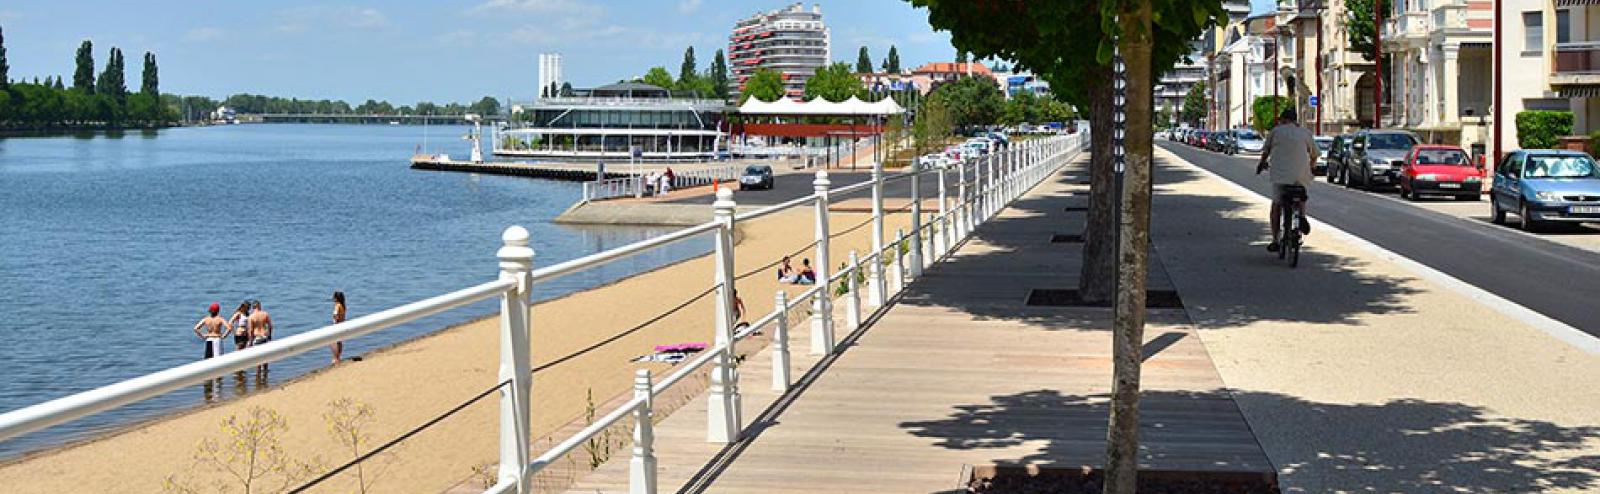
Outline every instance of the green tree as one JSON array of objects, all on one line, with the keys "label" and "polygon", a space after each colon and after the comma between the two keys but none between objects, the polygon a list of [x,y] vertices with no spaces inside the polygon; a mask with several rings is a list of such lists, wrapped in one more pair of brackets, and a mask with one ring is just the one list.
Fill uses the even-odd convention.
[{"label": "green tree", "polygon": [[[698,71],[693,47],[691,46],[686,48],[680,68],[679,76],[678,80],[681,86],[692,86],[694,79],[698,76]],[[671,87],[670,85],[663,87]]]},{"label": "green tree", "polygon": [[967,52],[958,48],[955,60],[956,63],[967,63],[969,60]]},{"label": "green tree", "polygon": [[93,47],[92,42],[88,40],[83,40],[78,49],[75,61],[76,65],[73,88],[87,94],[95,94],[94,77],[95,65],[92,53]]},{"label": "green tree", "polygon": [[900,61],[897,48],[892,44],[884,60],[883,67],[886,72],[895,73],[899,73],[901,70]]},{"label": "green tree", "polygon": [[159,89],[159,81],[157,64],[156,59],[153,53],[147,52],[144,55],[142,73],[142,80],[140,93],[152,96],[158,98],[160,94]]},{"label": "green tree", "polygon": [[496,99],[489,96],[485,96],[469,107],[469,112],[485,116],[491,116],[501,114],[501,103]]},{"label": "green tree", "polygon": [[1558,145],[1561,137],[1572,134],[1574,118],[1572,112],[1562,111],[1543,111],[1529,110],[1520,112],[1515,117],[1516,133],[1519,147],[1526,149],[1550,149]]},{"label": "green tree", "polygon": [[963,127],[990,125],[998,122],[1005,102],[1004,97],[995,84],[994,79],[984,76],[963,76],[955,81],[939,86],[930,96],[938,95],[948,105],[954,126]]},{"label": "green tree", "polygon": [[859,73],[869,73],[873,72],[873,64],[866,46],[860,46],[858,54],[858,59],[856,65],[855,71]]},{"label": "green tree", "polygon": [[783,98],[786,92],[782,78],[778,72],[766,68],[762,68],[757,70],[745,83],[742,91],[741,104],[743,99],[753,97],[761,101],[770,102]]},{"label": "green tree", "polygon": [[58,90],[63,90],[65,89],[63,85],[62,77],[56,75],[54,82],[53,89]]},{"label": "green tree", "polygon": [[559,96],[564,97],[569,97],[573,96],[574,92],[573,88],[569,82],[563,82],[559,89]]},{"label": "green tree", "polygon": [[1251,126],[1258,131],[1264,132],[1276,125],[1277,118],[1284,112],[1293,109],[1294,101],[1287,97],[1281,96],[1262,96],[1254,99],[1251,106],[1252,118]]},{"label": "green tree", "polygon": [[124,103],[127,94],[123,56],[119,48],[114,47],[110,50],[107,63],[96,84],[97,93],[110,95],[119,105]]},{"label": "green tree", "polygon": [[1193,85],[1186,95],[1180,113],[1180,120],[1195,126],[1208,115],[1208,101],[1206,97],[1207,85],[1205,81],[1201,81]]},{"label": "green tree", "polygon": [[916,156],[921,156],[924,150],[939,149],[943,147],[946,140],[951,136],[955,124],[952,108],[952,103],[946,99],[947,95],[935,93],[929,96],[927,100],[920,105],[915,115],[911,130]]},{"label": "green tree", "polygon": [[838,62],[828,66],[818,69],[812,77],[806,81],[804,92],[807,100],[819,98],[829,101],[836,102],[844,101],[858,93],[862,86],[860,80],[853,74],[849,65],[842,62]]},{"label": "green tree", "polygon": [[1377,55],[1377,29],[1375,13],[1378,0],[1345,0],[1346,13],[1344,21],[1348,42],[1352,50],[1360,54],[1368,61],[1374,60]]},{"label": "green tree", "polygon": [[8,75],[9,69],[4,42],[3,27],[0,27],[0,89],[6,88],[9,84],[9,80]]},{"label": "green tree", "polygon": [[640,80],[640,82],[669,89],[671,89],[677,86],[676,82],[669,72],[663,67],[658,66],[650,68],[644,76]]},{"label": "green tree", "polygon": [[709,83],[711,87],[711,93],[716,99],[726,100],[729,95],[729,74],[723,50],[720,49],[716,51],[705,78]]}]

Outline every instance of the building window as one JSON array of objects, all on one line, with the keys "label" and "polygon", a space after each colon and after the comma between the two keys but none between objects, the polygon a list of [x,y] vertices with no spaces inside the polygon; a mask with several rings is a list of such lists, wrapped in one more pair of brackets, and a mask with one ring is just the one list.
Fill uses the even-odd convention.
[{"label": "building window", "polygon": [[1570,42],[1570,10],[1558,10],[1556,15],[1557,17],[1557,43],[1565,43]]},{"label": "building window", "polygon": [[1538,11],[1531,12],[1523,12],[1524,34],[1525,40],[1523,52],[1542,52],[1543,46],[1543,21],[1542,12]]}]

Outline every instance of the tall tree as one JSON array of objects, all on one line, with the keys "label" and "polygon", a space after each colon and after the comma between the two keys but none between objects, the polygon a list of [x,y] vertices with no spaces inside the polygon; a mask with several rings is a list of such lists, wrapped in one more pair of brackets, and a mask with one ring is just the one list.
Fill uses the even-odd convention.
[{"label": "tall tree", "polygon": [[900,61],[897,48],[892,44],[884,60],[883,67],[886,72],[895,73],[899,73],[901,70]]},{"label": "tall tree", "polygon": [[140,93],[159,97],[159,81],[157,64],[156,59],[153,53],[146,52],[143,59],[142,80]]},{"label": "tall tree", "polygon": [[1179,119],[1192,125],[1196,125],[1207,116],[1208,110],[1207,111],[1208,102],[1205,95],[1207,89],[1207,85],[1205,81],[1200,81],[1193,85],[1184,98],[1183,105],[1180,111]]},{"label": "tall tree", "polygon": [[6,88],[9,84],[8,74],[9,69],[4,42],[3,27],[0,27],[0,88]]},{"label": "tall tree", "polygon": [[672,88],[677,85],[670,73],[663,67],[658,66],[650,68],[644,76],[639,81],[645,84],[659,86],[665,88]]},{"label": "tall tree", "polygon": [[1344,23],[1350,48],[1369,61],[1375,60],[1377,55],[1376,36],[1377,32],[1376,19],[1374,12],[1377,7],[1376,0],[1345,0],[1346,9]]},{"label": "tall tree", "polygon": [[60,91],[65,89],[63,83],[62,77],[57,75],[54,79],[53,89]]},{"label": "tall tree", "polygon": [[125,102],[127,92],[125,81],[125,67],[122,53],[119,48],[113,47],[109,53],[107,63],[96,85],[98,93],[110,95],[119,104]]},{"label": "tall tree", "polygon": [[760,68],[750,78],[746,80],[743,88],[740,103],[745,99],[753,97],[759,100],[767,102],[775,101],[784,97],[786,90],[781,76],[778,72],[765,68]]},{"label": "tall tree", "polygon": [[571,86],[570,82],[563,82],[560,87],[558,92],[560,97],[570,97],[574,95],[574,91],[572,86]]},{"label": "tall tree", "polygon": [[73,88],[86,94],[95,94],[95,65],[92,52],[93,46],[91,40],[83,40],[78,48],[75,61],[76,65]]},{"label": "tall tree", "polygon": [[869,73],[873,72],[873,64],[866,46],[861,46],[858,53],[858,59],[856,65],[856,72],[861,73]]},{"label": "tall tree", "polygon": [[490,96],[486,96],[469,106],[468,111],[474,113],[487,117],[497,115],[501,113],[501,103],[496,99]]},{"label": "tall tree", "polygon": [[729,97],[729,74],[723,50],[719,49],[715,52],[714,57],[708,69],[708,73],[706,77],[710,82],[713,96],[718,99],[725,100]]},{"label": "tall tree", "polygon": [[697,66],[693,47],[691,46],[686,48],[680,68],[678,81],[680,85],[687,86],[692,82],[697,75]]},{"label": "tall tree", "polygon": [[959,49],[958,48],[955,60],[956,63],[966,63],[969,61],[967,51]]},{"label": "tall tree", "polygon": [[818,98],[833,102],[840,102],[846,100],[860,91],[862,86],[859,78],[853,74],[849,65],[841,61],[819,69],[805,82],[805,95],[808,100]]}]

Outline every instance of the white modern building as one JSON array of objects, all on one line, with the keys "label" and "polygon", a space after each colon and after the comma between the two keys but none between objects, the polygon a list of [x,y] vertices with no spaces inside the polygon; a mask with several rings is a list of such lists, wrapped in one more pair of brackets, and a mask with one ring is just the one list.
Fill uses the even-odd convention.
[{"label": "white modern building", "polygon": [[759,69],[765,68],[778,72],[782,77],[788,97],[799,97],[803,95],[805,83],[818,69],[827,65],[831,60],[830,33],[823,21],[820,5],[814,5],[808,11],[801,2],[785,8],[756,14],[736,22],[728,43],[728,63],[733,76],[731,92],[736,96],[742,92],[745,82]]},{"label": "white modern building", "polygon": [[664,88],[638,83],[620,83],[591,89],[576,89],[571,96],[546,97],[522,105],[518,127],[496,130],[493,141],[494,155],[562,160],[593,160],[597,159],[628,160],[636,148],[645,160],[701,160],[713,158],[719,150],[726,150],[724,115],[730,110],[724,101],[700,99],[691,94],[676,94]]},{"label": "white modern building", "polygon": [[564,81],[562,72],[563,59],[560,53],[543,53],[538,56],[538,80],[539,84],[537,94],[543,97],[555,97],[559,94],[553,94],[552,88],[558,88]]}]

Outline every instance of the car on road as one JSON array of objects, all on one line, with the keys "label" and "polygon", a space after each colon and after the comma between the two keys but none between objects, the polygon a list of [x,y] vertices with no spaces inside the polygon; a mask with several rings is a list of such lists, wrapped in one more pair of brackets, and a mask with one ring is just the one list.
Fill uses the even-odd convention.
[{"label": "car on road", "polygon": [[1314,142],[1320,152],[1313,166],[1313,175],[1323,175],[1327,174],[1329,169],[1328,158],[1330,149],[1334,139],[1332,136],[1314,136]]},{"label": "car on road", "polygon": [[1358,181],[1362,188],[1370,190],[1380,185],[1394,185],[1398,183],[1399,171],[1412,147],[1418,144],[1419,140],[1412,132],[1400,130],[1363,130],[1356,133],[1351,142],[1351,152],[1347,162],[1347,186],[1356,186]]},{"label": "car on road", "polygon": [[1264,144],[1264,138],[1253,129],[1236,129],[1231,132],[1232,137],[1235,142],[1233,154],[1244,153],[1258,154],[1262,152]]},{"label": "car on road", "polygon": [[1497,165],[1491,191],[1491,206],[1492,220],[1498,224],[1504,224],[1507,213],[1517,214],[1525,231],[1539,231],[1550,223],[1567,223],[1600,222],[1600,165],[1585,152],[1565,150],[1519,150],[1509,154]]},{"label": "car on road", "polygon": [[1325,160],[1327,168],[1326,175],[1328,182],[1332,184],[1338,184],[1347,183],[1348,170],[1347,161],[1350,149],[1350,143],[1353,136],[1348,134],[1333,136],[1325,155]]},{"label": "car on road", "polygon": [[1211,135],[1206,147],[1208,150],[1224,154],[1233,154],[1238,151],[1233,132],[1216,132]]},{"label": "car on road", "polygon": [[1205,148],[1208,143],[1209,131],[1198,131],[1190,139],[1190,144],[1195,147]]},{"label": "car on road", "polygon": [[1400,197],[1410,200],[1418,200],[1421,195],[1448,195],[1460,200],[1480,200],[1482,190],[1482,170],[1473,164],[1465,151],[1456,146],[1434,145],[1420,145],[1413,147],[1400,171],[1399,179]]},{"label": "car on road", "polygon": [[775,181],[772,167],[767,165],[751,165],[746,167],[739,180],[740,190],[749,190],[758,189],[771,190],[774,186]]}]

